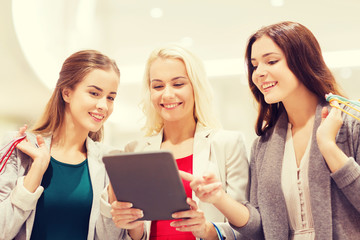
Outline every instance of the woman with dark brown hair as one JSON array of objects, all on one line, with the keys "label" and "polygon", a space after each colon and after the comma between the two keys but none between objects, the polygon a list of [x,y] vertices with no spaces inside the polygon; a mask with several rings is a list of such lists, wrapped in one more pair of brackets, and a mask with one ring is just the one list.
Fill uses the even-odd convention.
[{"label": "woman with dark brown hair", "polygon": [[[100,201],[102,192],[106,192],[108,180],[101,156],[105,150],[101,143],[103,132],[103,124],[111,114],[118,87],[120,74],[116,63],[101,53],[93,50],[85,50],[74,53],[66,59],[62,67],[56,87],[47,105],[43,115],[31,131],[26,133],[26,139],[20,143],[12,154],[0,175],[0,239],[104,239],[119,238],[125,235],[125,230],[117,229],[111,219],[100,213]],[[18,131],[17,136],[23,136],[27,129],[26,125]]]},{"label": "woman with dark brown hair", "polygon": [[[324,98],[327,93],[341,94],[334,78],[324,61],[319,44],[313,34],[303,25],[293,22],[283,22],[262,28],[250,37],[246,50],[246,62],[248,69],[249,86],[259,106],[256,132],[259,136],[252,146],[250,165],[251,176],[250,201],[240,204],[232,200],[222,189],[210,188],[215,179],[208,179],[207,181],[193,180],[193,188],[198,188],[195,192],[201,200],[213,203],[229,220],[235,230],[252,239],[312,239],[360,239],[360,122],[346,114],[342,115],[340,110],[329,105]],[[358,112],[346,107],[354,116],[359,116]]]}]

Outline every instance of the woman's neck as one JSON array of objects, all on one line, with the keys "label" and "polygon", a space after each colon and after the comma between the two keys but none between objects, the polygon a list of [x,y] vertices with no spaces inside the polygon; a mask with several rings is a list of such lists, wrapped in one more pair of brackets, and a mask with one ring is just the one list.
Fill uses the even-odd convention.
[{"label": "woman's neck", "polygon": [[313,119],[315,115],[316,109],[318,102],[318,97],[310,91],[306,91],[302,93],[299,93],[290,100],[286,101],[283,101],[284,106],[288,116],[289,121],[293,127],[294,128],[300,128],[308,123],[308,121]]},{"label": "woman's neck", "polygon": [[86,138],[78,136],[75,134],[71,132],[64,131],[60,133],[60,131],[57,132],[59,133],[54,134],[52,139],[51,148],[55,147],[64,149],[64,151],[76,151],[85,152],[85,142]]},{"label": "woman's neck", "polygon": [[51,148],[61,149],[61,151],[68,152],[75,152],[86,153],[86,149],[85,142],[88,135],[88,131],[82,131],[69,121],[65,121],[59,129],[55,132],[54,132],[51,145]]},{"label": "woman's neck", "polygon": [[163,134],[163,141],[169,141],[173,144],[177,144],[182,142],[190,138],[193,138],[195,133],[196,125],[195,119],[190,119],[189,121],[183,122],[185,121],[170,122],[166,122],[164,123]]}]

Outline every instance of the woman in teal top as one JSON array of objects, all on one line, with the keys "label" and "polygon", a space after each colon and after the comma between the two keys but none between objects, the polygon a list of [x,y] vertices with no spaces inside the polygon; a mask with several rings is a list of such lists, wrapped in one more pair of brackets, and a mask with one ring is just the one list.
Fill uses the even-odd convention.
[{"label": "woman in teal top", "polygon": [[[87,239],[88,227],[93,196],[92,188],[89,173],[87,159],[78,164],[69,164],[58,161],[51,156],[49,166],[43,177],[42,184],[44,191],[37,203],[34,225],[31,238],[35,240],[40,239]],[[58,229],[59,226],[63,226],[60,232]]]},{"label": "woman in teal top", "polygon": [[[103,124],[111,114],[118,87],[120,74],[115,62],[99,52],[91,50],[86,50],[72,54],[63,64],[56,87],[47,105],[43,115],[31,131],[27,133],[26,139],[20,143],[10,157],[4,169],[0,174],[0,239],[78,239],[118,239],[127,237],[127,232],[115,227],[111,218],[106,217],[100,209],[100,203],[101,195],[107,192],[108,179],[102,160],[102,155],[105,150],[100,142],[103,132]],[[23,126],[16,135],[23,136],[28,126]]]}]

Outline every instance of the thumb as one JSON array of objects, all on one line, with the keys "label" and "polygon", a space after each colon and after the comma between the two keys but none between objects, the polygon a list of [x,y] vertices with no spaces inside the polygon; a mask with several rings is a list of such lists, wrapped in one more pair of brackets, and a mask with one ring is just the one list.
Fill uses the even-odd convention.
[{"label": "thumb", "polygon": [[194,180],[194,176],[192,174],[179,170],[178,169],[180,177],[186,181],[190,181]]},{"label": "thumb", "polygon": [[203,178],[207,180],[216,179],[216,176],[214,172],[206,172],[203,174]]},{"label": "thumb", "polygon": [[118,200],[117,199],[113,189],[111,182],[109,182],[108,189],[108,201],[111,205],[114,201]]},{"label": "thumb", "polygon": [[42,136],[41,135],[37,135],[36,138],[38,146],[41,147],[45,145],[45,142]]}]

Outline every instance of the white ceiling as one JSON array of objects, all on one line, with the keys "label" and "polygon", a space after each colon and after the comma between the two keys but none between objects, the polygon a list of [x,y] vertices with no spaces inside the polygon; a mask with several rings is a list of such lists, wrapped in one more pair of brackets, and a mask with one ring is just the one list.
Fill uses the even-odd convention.
[{"label": "white ceiling", "polygon": [[[169,42],[176,42],[187,46],[203,59],[212,81],[221,81],[226,78],[245,83],[242,61],[246,41],[249,35],[262,26],[285,20],[297,21],[308,27],[317,37],[325,53],[332,57],[333,65],[343,62],[345,66],[333,69],[336,75],[348,79],[345,84],[353,97],[358,91],[350,83],[359,80],[360,54],[360,0],[284,0],[281,7],[272,6],[272,2],[282,2],[281,0],[258,0],[254,1],[234,0],[111,0],[2,0],[0,4],[0,64],[1,68],[0,75],[0,121],[15,121],[19,122],[30,121],[40,114],[55,83],[62,63],[67,56],[78,50],[88,48],[98,49],[116,60],[122,73],[120,91],[124,95],[119,100],[119,109],[115,121],[127,114],[138,114],[131,110],[137,106],[139,94],[138,90],[146,57],[153,48]],[[160,8],[163,17],[155,18],[150,15],[153,8]],[[131,120],[123,124],[133,124]],[[345,55],[338,51],[347,51]]]}]

